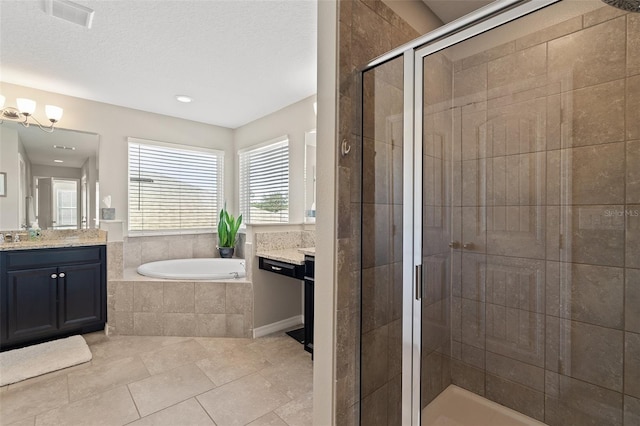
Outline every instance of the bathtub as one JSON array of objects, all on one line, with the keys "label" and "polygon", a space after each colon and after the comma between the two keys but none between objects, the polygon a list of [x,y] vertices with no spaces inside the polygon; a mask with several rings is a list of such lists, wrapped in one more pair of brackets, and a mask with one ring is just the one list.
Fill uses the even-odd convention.
[{"label": "bathtub", "polygon": [[200,258],[195,258],[193,259],[178,259],[152,262],[141,265],[137,268],[137,272],[142,275],[155,278],[171,279],[176,280],[221,280],[243,278],[246,276],[245,259]]}]

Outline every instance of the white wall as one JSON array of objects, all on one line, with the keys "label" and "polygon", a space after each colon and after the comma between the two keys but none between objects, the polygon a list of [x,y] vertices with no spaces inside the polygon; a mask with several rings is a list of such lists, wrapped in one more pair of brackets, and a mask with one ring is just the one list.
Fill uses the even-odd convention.
[{"label": "white wall", "polygon": [[[35,116],[43,115],[41,105],[52,104],[62,107],[65,111],[58,127],[100,134],[99,165],[100,198],[110,194],[112,198],[112,207],[116,207],[116,219],[125,221],[125,230],[127,218],[127,174],[127,137],[133,137],[217,149],[225,151],[225,197],[232,205],[236,205],[234,185],[235,167],[234,159],[233,130],[226,128],[191,121],[58,94],[1,82],[0,91],[7,99],[7,104],[11,105],[17,97],[27,97],[35,100],[38,104]],[[0,216],[9,215],[14,207],[2,202],[0,209]]]},{"label": "white wall", "polygon": [[[314,110],[315,94],[300,101],[234,130],[235,151],[273,139],[286,134],[289,139],[289,179],[290,225],[258,225],[247,227],[247,242],[253,242],[253,232],[265,232],[313,229],[313,225],[300,225],[304,218],[304,193],[305,133],[316,128],[316,119]],[[254,284],[254,327],[260,327],[302,314],[302,282],[258,269],[258,260],[250,249],[245,254],[252,257],[252,280]],[[234,179],[236,192],[239,188],[238,157],[236,154],[233,161],[236,172]],[[239,199],[229,206],[236,215],[239,210]]]},{"label": "white wall", "polygon": [[[305,132],[316,128],[316,119],[314,110],[315,94],[273,113],[238,128],[234,132],[234,138],[236,150],[246,148],[278,137],[287,134],[289,138],[290,172],[290,223],[302,223],[304,216],[304,162]],[[233,211],[237,212],[239,208],[239,201],[234,199]],[[239,188],[239,177],[236,171],[235,180],[235,188]],[[238,168],[238,157],[235,155],[234,167]]]},{"label": "white wall", "polygon": [[19,229],[18,216],[18,199],[19,177],[18,155],[19,149],[19,141],[17,131],[6,126],[0,126],[0,143],[3,147],[0,151],[0,172],[6,172],[6,185],[7,197],[0,197],[0,230],[15,230]]},{"label": "white wall", "polygon": [[49,166],[34,164],[32,167],[32,176],[37,177],[50,177],[62,179],[80,179],[82,175],[82,168]]}]

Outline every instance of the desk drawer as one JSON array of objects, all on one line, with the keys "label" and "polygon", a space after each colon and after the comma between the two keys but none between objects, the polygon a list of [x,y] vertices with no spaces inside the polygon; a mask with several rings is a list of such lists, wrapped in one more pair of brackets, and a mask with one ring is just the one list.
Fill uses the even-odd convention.
[{"label": "desk drawer", "polygon": [[268,271],[272,272],[286,276],[302,280],[304,276],[304,265],[297,265],[269,259],[261,257],[259,259],[259,268]]}]

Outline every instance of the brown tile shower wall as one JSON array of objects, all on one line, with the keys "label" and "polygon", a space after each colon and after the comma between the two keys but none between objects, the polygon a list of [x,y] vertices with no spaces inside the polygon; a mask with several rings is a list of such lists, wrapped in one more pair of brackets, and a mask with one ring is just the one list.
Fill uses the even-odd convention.
[{"label": "brown tile shower wall", "polygon": [[363,118],[362,233],[361,320],[361,393],[362,424],[375,424],[375,419],[386,419],[382,424],[401,425],[402,369],[402,204],[403,94],[403,61],[400,57],[363,74]]},{"label": "brown tile shower wall", "polygon": [[[361,187],[363,141],[362,137],[361,96],[358,88],[361,83],[358,72],[372,59],[414,38],[419,35],[380,0],[339,0],[339,77],[338,142],[347,139],[353,149],[345,158],[339,154],[337,196],[339,216],[338,223],[338,254],[336,372],[336,424],[341,425],[358,425],[361,402],[359,386],[360,377],[359,354],[360,350],[361,242],[361,223],[366,236],[374,232],[377,214],[383,211],[391,212],[389,200],[376,204],[372,198],[364,202],[370,205],[362,210],[363,195]],[[400,406],[391,406],[388,401],[390,393],[400,395],[399,390],[392,387],[396,383],[381,377],[389,374],[387,370],[382,371],[388,364],[389,357],[388,348],[401,343],[388,340],[398,338],[396,328],[389,335],[389,326],[380,325],[380,333],[370,335],[369,344],[383,346],[382,356],[388,360],[386,364],[370,358],[371,373],[379,377],[373,384],[367,384],[367,398],[362,398],[363,424],[394,424]],[[379,267],[369,262],[362,273],[362,278],[370,283],[377,280],[391,293],[398,281],[397,270],[393,270],[393,262],[380,263]],[[385,110],[374,110],[378,117],[370,117],[369,123],[385,126]],[[380,244],[377,256],[383,256],[383,250],[389,249],[389,234],[386,241],[368,240],[368,244]],[[376,104],[384,106],[384,94],[380,92],[375,94]],[[385,313],[381,315],[390,318],[397,314],[387,307]],[[391,153],[386,143],[384,153]],[[369,135],[370,149],[373,138]],[[402,111],[393,111],[395,116]]]},{"label": "brown tile shower wall", "polygon": [[[551,425],[637,425],[640,418],[640,124],[640,16],[606,7],[451,64],[441,60],[439,71],[453,65],[453,105],[449,115],[454,124],[444,137],[453,139],[454,190],[452,199],[454,239],[473,246],[453,251],[451,382]],[[428,108],[428,120],[436,120],[438,108]],[[436,130],[431,137],[443,137]],[[437,162],[437,155],[427,161]]]},{"label": "brown tile shower wall", "polygon": [[453,118],[451,114],[453,82],[453,64],[443,54],[435,54],[426,59],[424,75],[424,87],[428,88],[424,101],[423,164],[423,212],[422,261],[424,293],[421,304],[422,311],[421,326],[422,349],[421,372],[421,408],[425,407],[451,383],[451,283],[452,257],[449,245],[452,233],[452,192],[451,172],[453,156],[460,153],[454,151],[452,128]]}]

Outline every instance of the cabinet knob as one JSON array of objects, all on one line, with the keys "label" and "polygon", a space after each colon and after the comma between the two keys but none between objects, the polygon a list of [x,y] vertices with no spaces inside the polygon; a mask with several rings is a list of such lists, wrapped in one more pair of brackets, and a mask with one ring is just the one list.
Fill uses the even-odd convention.
[{"label": "cabinet knob", "polygon": [[464,249],[472,249],[474,246],[475,245],[471,242],[466,242],[468,243],[464,243],[463,246]]},{"label": "cabinet knob", "polygon": [[59,275],[60,278],[64,278],[66,274],[63,272],[62,271]]},{"label": "cabinet knob", "polygon": [[57,277],[57,274],[53,273],[55,274],[51,274],[51,278],[54,279],[58,278]]}]

